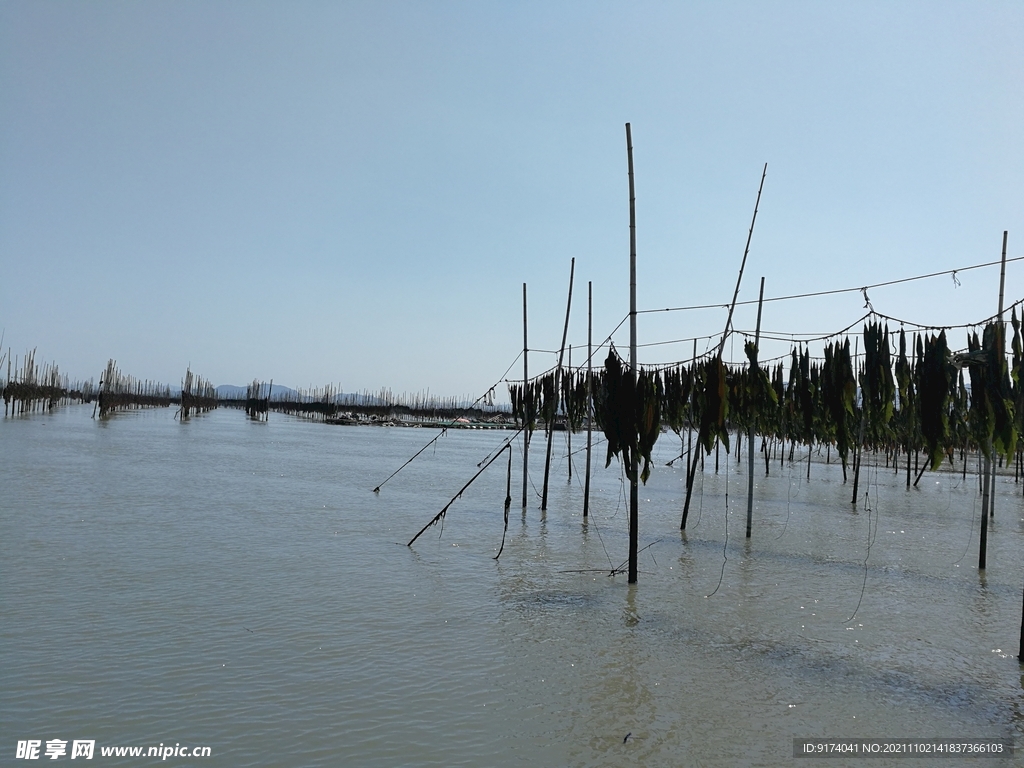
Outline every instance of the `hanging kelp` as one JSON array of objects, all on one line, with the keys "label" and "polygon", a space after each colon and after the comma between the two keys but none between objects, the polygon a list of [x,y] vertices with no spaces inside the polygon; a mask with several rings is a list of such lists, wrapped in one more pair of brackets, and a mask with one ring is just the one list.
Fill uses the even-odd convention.
[{"label": "hanging kelp", "polygon": [[661,404],[663,395],[661,379],[657,373],[641,370],[638,377],[638,404],[637,420],[638,426],[638,454],[644,461],[644,467],[641,474],[641,479],[645,484],[649,477],[651,464],[651,454],[661,430]]},{"label": "hanging kelp", "polygon": [[636,388],[634,378],[625,371],[621,360],[613,348],[605,361],[605,369],[595,400],[596,418],[608,441],[606,467],[610,465],[612,458],[621,454],[623,462],[629,467],[633,442],[630,433],[635,433],[634,414],[635,410]]},{"label": "hanging kelp", "polygon": [[825,358],[821,377],[823,414],[829,426],[827,430],[830,438],[834,440],[845,471],[854,431],[853,425],[856,401],[856,382],[853,371],[848,338],[842,344],[836,343],[826,345],[824,351]]},{"label": "hanging kelp", "polygon": [[701,420],[699,439],[704,448],[706,454],[710,454],[714,446],[716,439],[721,441],[729,453],[729,435],[726,422],[729,410],[727,391],[727,371],[720,355],[713,359],[703,361],[699,366],[702,371],[703,389],[700,400],[701,412]]},{"label": "hanging kelp", "polygon": [[899,355],[895,367],[899,407],[893,418],[896,434],[900,444],[908,457],[916,446],[919,426],[918,411],[918,390],[914,368],[907,356],[905,331],[901,328],[899,339]]},{"label": "hanging kelp", "polygon": [[524,410],[523,403],[523,384],[508,383],[508,390],[512,414],[517,423],[522,423]]},{"label": "hanging kelp", "polygon": [[1016,315],[1016,307],[1013,307],[1011,313],[1011,322],[1014,332],[1012,344],[1012,361],[1010,373],[1011,387],[1015,421],[1015,425],[1018,435],[1024,434],[1024,346],[1021,335],[1021,324]]},{"label": "hanging kelp", "polygon": [[952,452],[949,427],[949,401],[950,383],[954,374],[946,341],[945,331],[941,331],[938,336],[928,336],[924,341],[924,353],[919,377],[920,385],[920,425],[926,451],[932,471],[939,467],[944,456]]},{"label": "hanging kelp", "polygon": [[587,408],[589,399],[587,383],[587,373],[583,371],[576,372],[564,371],[562,375],[561,386],[562,404],[569,428],[574,431],[578,430],[583,425],[583,421],[587,413]]},{"label": "hanging kelp", "polygon": [[729,404],[729,427],[740,432],[746,431],[750,418],[757,418],[747,398],[747,383],[748,375],[746,369],[726,366],[726,399]]},{"label": "hanging kelp", "polygon": [[1005,351],[1004,335],[1005,331],[1002,322],[994,322],[987,325],[983,333],[983,349],[986,353],[987,367],[986,383],[989,388],[989,400],[992,405],[994,419],[992,440],[994,449],[1009,459],[1016,449],[1017,432],[1015,428],[1010,378]]},{"label": "hanging kelp", "polygon": [[541,400],[540,409],[540,414],[544,421],[546,431],[550,432],[553,428],[555,419],[559,409],[560,400],[558,388],[556,385],[556,371],[543,375],[539,380]]},{"label": "hanging kelp", "polygon": [[867,443],[877,447],[888,443],[891,438],[890,421],[894,410],[895,388],[891,367],[887,326],[883,329],[882,325],[876,322],[864,325],[864,369],[861,382],[863,403],[865,414],[865,432]]},{"label": "hanging kelp", "polygon": [[826,428],[827,421],[824,417],[824,408],[822,396],[822,384],[821,369],[818,364],[809,360],[809,387],[811,402],[811,432],[815,441],[820,442],[826,442],[829,438]]},{"label": "hanging kelp", "polygon": [[513,414],[518,424],[522,425],[525,429],[532,433],[535,428],[540,409],[540,404],[542,397],[542,385],[539,379],[533,379],[524,384],[514,383],[508,385]]},{"label": "hanging kelp", "polygon": [[800,411],[798,392],[801,378],[799,356],[795,347],[791,352],[791,357],[789,373],[786,385],[783,413],[784,421],[784,437],[790,440],[791,444],[802,439],[797,423]]},{"label": "hanging kelp", "polygon": [[542,418],[549,429],[559,407],[560,401],[555,385],[555,372],[551,371],[529,381],[524,384],[512,383],[508,385],[513,414],[517,422],[532,433],[536,426],[538,418]]},{"label": "hanging kelp", "polygon": [[970,402],[969,393],[965,383],[964,372],[960,370],[950,387],[951,392],[950,401],[950,437],[951,447],[955,446],[961,449],[966,471],[966,452],[971,439],[970,416]]},{"label": "hanging kelp", "polygon": [[993,430],[993,420],[992,407],[987,403],[986,367],[980,354],[981,350],[981,343],[976,332],[969,336],[968,345],[969,356],[976,359],[969,361],[969,368],[971,385],[970,390],[971,395],[969,417],[970,430],[972,439],[979,445],[986,456],[990,456],[989,445]]},{"label": "hanging kelp", "polygon": [[810,373],[810,356],[806,349],[800,353],[793,349],[790,378],[787,390],[787,415],[789,422],[789,438],[807,445],[812,444],[814,439],[814,393]]},{"label": "hanging kelp", "polygon": [[757,348],[752,342],[746,341],[744,349],[750,365],[746,368],[745,395],[746,407],[749,413],[746,419],[746,426],[764,434],[772,431],[776,423],[779,400],[767,370],[761,367],[757,362]]},{"label": "hanging kelp", "polygon": [[645,483],[650,474],[651,452],[660,432],[662,395],[658,374],[641,370],[637,377],[625,368],[614,347],[609,353],[599,388],[600,394],[595,398],[596,418],[608,441],[606,466],[610,465],[613,456],[620,456],[628,478],[634,482],[638,479],[633,474],[634,460],[643,459],[644,463],[639,479]]},{"label": "hanging kelp", "polygon": [[663,398],[661,407],[663,420],[677,435],[688,423],[693,424],[691,401],[693,378],[691,370],[682,364],[661,372]]},{"label": "hanging kelp", "polygon": [[774,370],[772,380],[772,387],[774,391],[777,405],[775,410],[772,428],[774,432],[773,436],[777,439],[782,440],[786,440],[786,393],[784,373],[784,364],[779,361]]},{"label": "hanging kelp", "polygon": [[980,343],[976,332],[969,339],[967,361],[970,367],[971,390],[970,423],[972,436],[987,457],[991,457],[989,445],[998,453],[1008,456],[1014,451],[1016,443],[1016,431],[1013,421],[1013,408],[1009,398],[1009,376],[1003,348],[1002,327],[1001,323],[990,323],[985,328]]}]

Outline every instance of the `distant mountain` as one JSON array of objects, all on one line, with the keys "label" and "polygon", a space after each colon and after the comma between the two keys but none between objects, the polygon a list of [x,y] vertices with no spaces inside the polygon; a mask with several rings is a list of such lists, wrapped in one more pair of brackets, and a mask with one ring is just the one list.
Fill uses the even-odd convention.
[{"label": "distant mountain", "polygon": [[[217,397],[221,399],[245,399],[247,392],[247,386],[225,385],[220,385],[216,387]],[[275,400],[286,396],[295,397],[299,394],[294,389],[274,383],[271,394],[271,398]]]}]

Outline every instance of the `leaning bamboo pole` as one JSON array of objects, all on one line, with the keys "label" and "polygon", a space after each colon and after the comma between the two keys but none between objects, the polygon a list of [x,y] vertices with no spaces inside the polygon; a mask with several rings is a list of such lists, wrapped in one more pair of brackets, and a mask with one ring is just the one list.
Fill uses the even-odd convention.
[{"label": "leaning bamboo pole", "polygon": [[[752,419],[748,427],[748,488],[746,534],[746,538],[751,538],[754,480],[754,425]],[[758,357],[764,286],[765,279],[762,275],[760,283],[754,347],[751,365],[752,376],[755,369],[758,365]]]},{"label": "leaning bamboo pole", "polygon": [[[736,305],[746,262],[749,252],[751,240],[767,170],[767,163],[765,163],[760,183],[748,236],[731,304],[729,310],[723,334],[717,350],[717,360],[721,360],[725,344],[730,331],[733,313]],[[691,458],[690,469],[688,475],[687,489],[680,529],[685,529],[692,495],[693,477],[695,473],[698,456],[694,454]],[[703,453],[698,449],[697,454]]]},{"label": "leaning bamboo pole", "polygon": [[[988,444],[988,449],[985,453],[983,476],[983,490],[981,530],[979,552],[979,570],[984,570],[986,566],[987,550],[987,530],[994,500],[995,482],[995,463],[992,459],[993,449],[993,441],[989,437]],[[1002,324],[1006,256],[1008,232],[1004,231],[1003,235],[999,294],[998,303],[998,314],[999,332],[997,337],[1001,342],[1004,336]],[[1003,346],[994,353],[1004,354]]]},{"label": "leaning bamboo pole", "polygon": [[[572,257],[567,305],[562,341],[560,347],[558,362],[555,373],[554,386],[554,395],[557,403],[560,391],[559,385],[565,347],[571,307],[574,274],[575,258]],[[555,408],[556,413],[550,415],[550,423],[546,424],[547,432],[547,444],[541,510],[546,511],[548,498],[549,476],[555,418],[557,411],[557,404]]]}]

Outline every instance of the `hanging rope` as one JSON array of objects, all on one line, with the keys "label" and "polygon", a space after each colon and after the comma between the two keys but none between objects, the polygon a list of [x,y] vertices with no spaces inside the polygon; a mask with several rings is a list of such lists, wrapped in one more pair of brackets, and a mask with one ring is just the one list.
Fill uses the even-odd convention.
[{"label": "hanging rope", "polygon": [[[443,521],[449,508],[455,503],[472,484],[501,454],[500,450],[481,468],[474,475],[449,501],[436,516],[429,521],[406,545],[410,547],[427,529],[436,524]],[[506,440],[506,443],[510,445],[512,441],[522,432],[522,428]]]},{"label": "hanging rope", "polygon": [[[764,303],[779,301],[783,301],[855,292],[865,292],[865,299],[867,290],[945,275],[955,275],[960,272],[986,267],[1000,265],[1002,261],[992,261],[955,269],[904,278],[862,286],[791,295],[763,298]],[[637,314],[708,309],[721,309],[728,308],[729,304],[710,304],[642,310],[638,310]],[[737,302],[735,306],[751,305],[758,304],[757,300],[749,300],[741,302]],[[1005,259],[1007,263],[1024,260],[1023,256]]]}]

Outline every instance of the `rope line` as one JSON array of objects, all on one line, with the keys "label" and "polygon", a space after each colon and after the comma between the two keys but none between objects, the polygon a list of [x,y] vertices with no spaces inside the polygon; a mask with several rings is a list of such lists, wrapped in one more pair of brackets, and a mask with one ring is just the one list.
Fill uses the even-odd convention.
[{"label": "rope line", "polygon": [[[957,273],[1002,264],[1000,260],[964,267],[862,286],[766,298],[762,299],[764,303],[823,296],[854,292],[866,293],[866,290],[945,275],[956,275]],[[721,309],[728,308],[729,304],[710,304],[642,310],[638,310],[637,314],[708,309]],[[747,300],[742,302],[736,302],[736,306],[757,304],[758,300]],[[1023,256],[1005,259],[1007,263],[1024,260]]]}]

